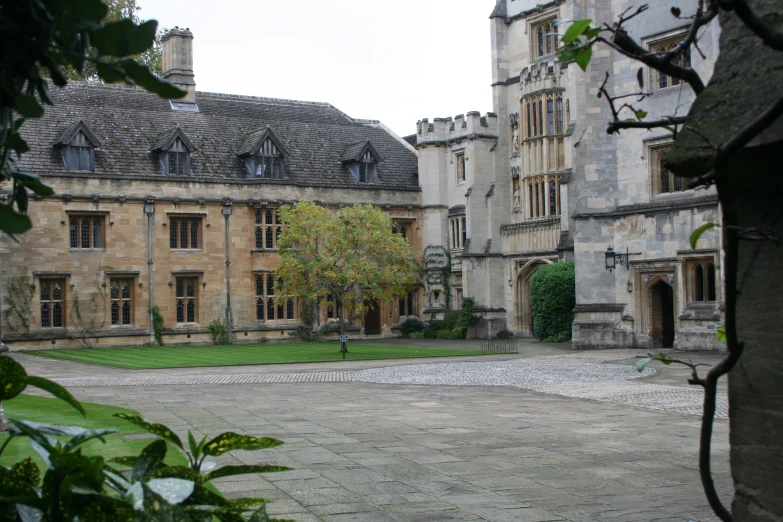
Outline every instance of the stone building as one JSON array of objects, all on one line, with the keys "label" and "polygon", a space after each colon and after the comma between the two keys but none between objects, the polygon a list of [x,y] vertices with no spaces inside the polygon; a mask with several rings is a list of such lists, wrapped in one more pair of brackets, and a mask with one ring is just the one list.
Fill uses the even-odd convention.
[{"label": "stone building", "polygon": [[[704,223],[719,221],[719,206],[714,190],[690,190],[660,164],[673,139],[667,131],[626,131],[608,136],[605,129],[612,116],[605,101],[595,95],[609,72],[608,88],[618,94],[637,93],[639,69],[650,97],[640,104],[651,116],[686,113],[693,98],[691,90],[672,78],[659,74],[605,47],[597,47],[587,71],[555,59],[561,20],[593,19],[595,25],[612,22],[631,4],[566,0],[538,4],[530,0],[499,0],[490,17],[494,112],[482,117],[477,114],[419,121],[415,135],[422,189],[425,248],[433,244],[451,252],[453,273],[445,285],[436,278],[428,278],[428,312],[440,313],[448,307],[444,298],[434,303],[429,296],[449,290],[458,304],[461,296],[473,296],[483,318],[475,334],[485,336],[507,329],[521,336],[533,334],[528,284],[531,276],[542,265],[564,259],[575,261],[577,280],[573,343],[575,348],[641,347],[720,348],[714,334],[721,320],[720,235],[705,233],[694,250],[689,244],[690,233]],[[671,16],[667,2],[657,2],[625,27],[650,50],[666,50],[681,40],[688,24]],[[683,57],[707,80],[717,56],[719,29],[716,21],[700,37],[700,50]],[[628,267],[606,270],[605,259],[609,246],[616,252],[634,252]]]},{"label": "stone building", "polygon": [[[192,62],[192,33],[176,28],[163,36],[164,77],[189,91],[186,98],[176,101],[164,100],[137,88],[78,84],[51,91],[54,107],[48,107],[44,117],[24,124],[24,136],[32,149],[21,158],[20,168],[40,175],[57,195],[31,201],[29,213],[35,227],[16,241],[0,238],[0,293],[3,297],[3,338],[11,347],[76,346],[86,341],[104,346],[141,344],[152,339],[150,308],[157,305],[163,317],[167,343],[209,343],[208,325],[215,319],[229,324],[236,342],[288,339],[287,333],[301,321],[298,303],[276,301],[273,275],[279,255],[276,244],[281,227],[276,210],[280,205],[306,199],[332,206],[369,202],[385,209],[418,254],[422,249],[422,208],[415,149],[377,122],[353,119],[329,104],[196,92]],[[401,316],[420,314],[423,306],[423,292],[415,292],[393,303],[382,303],[353,325],[351,334],[389,334]],[[334,311],[322,305],[318,323],[333,321]]]}]

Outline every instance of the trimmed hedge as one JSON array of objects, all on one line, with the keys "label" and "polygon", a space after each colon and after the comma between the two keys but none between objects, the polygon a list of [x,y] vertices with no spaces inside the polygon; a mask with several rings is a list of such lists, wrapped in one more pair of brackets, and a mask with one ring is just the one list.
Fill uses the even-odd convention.
[{"label": "trimmed hedge", "polygon": [[575,271],[573,262],[560,262],[543,266],[534,273],[530,280],[530,296],[534,330],[535,337],[546,342],[565,342],[571,340],[572,326],[574,318],[573,310],[575,306]]},{"label": "trimmed hedge", "polygon": [[401,323],[400,327],[402,334],[406,337],[411,337],[412,333],[422,332],[424,330],[424,326],[423,322],[419,319],[414,317],[410,317]]}]

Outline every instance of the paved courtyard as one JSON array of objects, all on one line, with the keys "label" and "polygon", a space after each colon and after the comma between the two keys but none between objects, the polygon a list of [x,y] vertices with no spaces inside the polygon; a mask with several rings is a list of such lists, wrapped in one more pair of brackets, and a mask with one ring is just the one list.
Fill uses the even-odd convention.
[{"label": "paved courtyard", "polygon": [[[149,420],[166,423],[182,434],[188,429],[209,435],[228,430],[279,438],[286,444],[263,452],[235,452],[224,460],[239,463],[274,463],[295,468],[289,472],[222,480],[217,484],[227,495],[262,496],[273,501],[268,510],[277,517],[305,521],[583,521],[714,520],[699,483],[697,457],[701,392],[686,385],[687,369],[656,364],[640,375],[632,365],[641,350],[573,352],[565,347],[524,343],[518,355],[402,361],[366,361],[337,363],[130,371],[15,354],[31,372],[63,382],[79,399],[138,409]],[[712,462],[719,490],[727,503],[732,492],[728,463],[728,428],[725,420],[717,419]],[[716,354],[693,354],[694,362],[716,362]],[[719,397],[719,417],[726,419],[725,387]]]}]

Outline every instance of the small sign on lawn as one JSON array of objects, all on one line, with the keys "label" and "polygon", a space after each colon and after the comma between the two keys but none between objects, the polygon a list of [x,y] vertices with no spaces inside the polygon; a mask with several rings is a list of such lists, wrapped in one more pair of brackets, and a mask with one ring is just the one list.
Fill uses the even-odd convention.
[{"label": "small sign on lawn", "polygon": [[340,342],[348,342],[348,335],[341,335],[340,338]]}]

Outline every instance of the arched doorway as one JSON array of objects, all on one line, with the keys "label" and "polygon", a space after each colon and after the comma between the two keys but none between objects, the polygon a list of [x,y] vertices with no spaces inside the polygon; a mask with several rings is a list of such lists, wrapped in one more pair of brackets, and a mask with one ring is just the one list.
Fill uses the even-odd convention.
[{"label": "arched doorway", "polygon": [[381,311],[379,305],[376,303],[365,302],[366,311],[364,319],[364,323],[365,335],[379,335],[382,333],[381,326]]},{"label": "arched doorway", "polygon": [[539,258],[529,261],[522,265],[517,272],[516,279],[515,308],[515,328],[518,333],[533,335],[534,331],[534,327],[531,307],[529,281],[533,274],[542,266],[546,264],[551,264],[552,260],[542,259]]},{"label": "arched doorway", "polygon": [[675,334],[674,303],[674,295],[673,288],[662,280],[660,280],[649,289],[651,311],[651,336],[654,348],[668,348],[673,347]]}]

